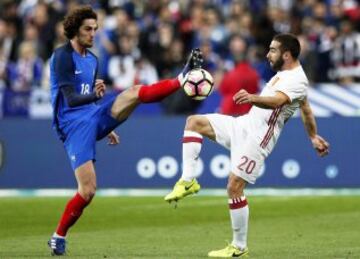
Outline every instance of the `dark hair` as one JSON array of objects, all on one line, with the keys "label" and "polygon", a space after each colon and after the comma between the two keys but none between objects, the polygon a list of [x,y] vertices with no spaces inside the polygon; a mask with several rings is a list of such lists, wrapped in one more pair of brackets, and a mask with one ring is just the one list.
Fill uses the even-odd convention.
[{"label": "dark hair", "polygon": [[74,38],[78,32],[79,29],[82,24],[83,20],[88,19],[93,19],[97,20],[97,15],[89,5],[85,5],[87,6],[83,6],[76,8],[69,13],[65,18],[63,22],[64,29],[64,33],[67,38],[70,39]]},{"label": "dark hair", "polygon": [[278,42],[280,43],[280,47],[279,47],[282,53],[289,51],[294,59],[297,59],[300,53],[300,45],[299,41],[295,35],[289,33],[285,33],[283,34],[278,34],[274,36],[273,40]]}]

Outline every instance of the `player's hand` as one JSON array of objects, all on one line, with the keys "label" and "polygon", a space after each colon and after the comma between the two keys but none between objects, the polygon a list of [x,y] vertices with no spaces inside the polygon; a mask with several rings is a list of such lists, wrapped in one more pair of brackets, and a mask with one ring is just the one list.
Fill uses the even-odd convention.
[{"label": "player's hand", "polygon": [[315,135],[315,137],[311,138],[312,143],[314,148],[321,157],[326,156],[329,152],[329,148],[330,146],[328,142],[320,136],[319,135]]},{"label": "player's hand", "polygon": [[95,91],[96,95],[98,98],[102,98],[104,96],[106,89],[106,85],[104,84],[104,80],[100,79],[96,79],[95,84]]},{"label": "player's hand", "polygon": [[108,145],[116,145],[120,143],[120,140],[118,135],[113,131],[109,133],[107,137],[108,137]]},{"label": "player's hand", "polygon": [[248,93],[246,90],[242,89],[236,93],[233,97],[233,101],[237,104],[242,104],[251,103],[251,99],[253,95]]}]

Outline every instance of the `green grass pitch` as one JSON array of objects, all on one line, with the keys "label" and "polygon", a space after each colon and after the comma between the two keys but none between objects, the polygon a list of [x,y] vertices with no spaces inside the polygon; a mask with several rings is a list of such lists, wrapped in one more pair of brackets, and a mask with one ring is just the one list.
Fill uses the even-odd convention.
[{"label": "green grass pitch", "polygon": [[[227,241],[231,241],[230,223],[226,197],[193,196],[179,203],[177,210],[164,202],[161,197],[96,197],[77,224],[70,230],[68,240],[68,257],[73,258],[174,258],[178,259],[199,258],[206,258],[208,251],[225,247]],[[249,240],[250,258],[314,258],[318,259],[339,258],[360,258],[360,197],[343,196],[339,197],[253,197],[249,196],[250,213]],[[50,258],[46,242],[54,230],[67,198],[0,198],[0,258]]]}]

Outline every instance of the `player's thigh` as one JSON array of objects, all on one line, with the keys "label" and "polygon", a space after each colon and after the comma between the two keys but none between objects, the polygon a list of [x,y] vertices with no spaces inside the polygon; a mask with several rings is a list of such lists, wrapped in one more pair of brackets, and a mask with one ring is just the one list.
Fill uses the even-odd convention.
[{"label": "player's thigh", "polygon": [[209,124],[210,125],[214,135],[214,140],[221,145],[228,149],[230,149],[230,148],[232,144],[232,139],[234,124],[234,118],[230,116],[218,114],[205,114],[204,117],[208,120]]},{"label": "player's thigh", "polygon": [[111,112],[112,106],[115,101],[116,95],[113,99],[109,99],[109,101],[102,103],[100,108],[97,114],[96,113],[97,123],[97,135],[95,139],[100,140],[106,136],[112,131],[126,120],[127,119],[125,119],[121,121],[116,119],[112,117]]},{"label": "player's thigh", "polygon": [[64,145],[71,163],[71,165],[74,171],[79,167],[89,161],[95,160],[96,152],[95,146],[96,144],[97,124],[96,120],[90,119],[86,119],[82,120],[76,121],[71,124],[66,131],[66,139]]},{"label": "player's thigh", "polygon": [[235,175],[243,179],[247,182],[253,184],[255,183],[257,178],[260,176],[260,172],[264,164],[265,156],[260,147],[253,142],[249,141],[238,145],[233,145],[231,148],[231,172]]},{"label": "player's thigh", "polygon": [[75,171],[75,176],[77,181],[80,186],[96,186],[96,175],[94,166],[93,161],[87,161],[87,162],[78,167]]},{"label": "player's thigh", "polygon": [[116,97],[114,102],[113,103],[111,109],[111,116],[119,121],[122,121],[128,118],[129,116],[140,103],[138,96],[139,90],[141,86],[137,85],[132,87],[131,87],[121,93]]}]

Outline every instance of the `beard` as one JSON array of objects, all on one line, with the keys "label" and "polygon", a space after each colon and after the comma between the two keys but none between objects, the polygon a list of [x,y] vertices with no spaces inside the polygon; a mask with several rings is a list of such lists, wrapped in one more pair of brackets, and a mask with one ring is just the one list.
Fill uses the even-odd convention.
[{"label": "beard", "polygon": [[86,48],[91,48],[93,45],[92,41],[91,43],[87,42],[83,42],[82,45]]},{"label": "beard", "polygon": [[93,45],[93,41],[87,41],[84,39],[79,38],[79,41],[80,45],[84,47],[85,48],[91,48]]},{"label": "beard", "polygon": [[284,63],[284,61],[282,57],[281,57],[275,61],[271,66],[274,71],[280,71]]}]

